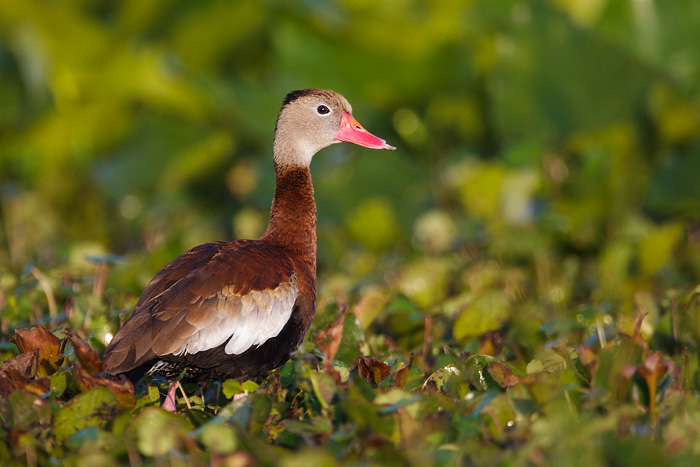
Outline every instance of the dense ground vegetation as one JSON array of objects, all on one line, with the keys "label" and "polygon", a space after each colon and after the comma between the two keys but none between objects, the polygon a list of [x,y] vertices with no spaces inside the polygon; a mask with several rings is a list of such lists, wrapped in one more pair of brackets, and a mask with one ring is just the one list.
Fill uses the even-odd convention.
[{"label": "dense ground vegetation", "polygon": [[[161,465],[165,464],[410,465],[696,465],[700,464],[698,348],[700,338],[700,6],[696,1],[517,0],[373,1],[109,1],[42,2],[0,2],[0,358],[0,464]],[[319,217],[319,308],[301,351],[281,369],[255,382],[215,382],[204,388],[186,386],[174,415],[160,409],[159,385],[132,388],[124,381],[101,378],[99,357],[155,271],[193,245],[212,240],[256,237],[264,230],[272,192],[271,144],[276,114],[286,91],[309,87],[336,89],[351,101],[358,121],[399,148],[391,154],[342,145],[323,150],[312,163]]]}]

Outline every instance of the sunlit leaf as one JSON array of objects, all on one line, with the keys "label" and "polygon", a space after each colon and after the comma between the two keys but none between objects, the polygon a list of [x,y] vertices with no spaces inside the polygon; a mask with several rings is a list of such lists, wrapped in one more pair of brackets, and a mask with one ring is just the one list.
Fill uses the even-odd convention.
[{"label": "sunlit leaf", "polygon": [[222,385],[222,392],[227,398],[231,398],[236,395],[245,393],[250,392],[254,392],[259,386],[255,382],[251,381],[246,381],[242,383],[232,379],[230,379],[225,381]]},{"label": "sunlit leaf", "polygon": [[425,381],[423,386],[423,390],[429,389],[445,391],[447,390],[448,383],[450,379],[461,374],[461,372],[453,365],[449,365],[439,369],[429,376]]},{"label": "sunlit leaf", "polygon": [[123,374],[118,377],[104,376],[97,376],[91,375],[84,370],[79,362],[73,363],[73,374],[80,390],[84,392],[96,387],[105,387],[115,395],[118,403],[122,407],[128,409],[134,408],[135,404],[134,387],[131,381],[127,379]]},{"label": "sunlit leaf", "polygon": [[394,373],[392,381],[392,385],[395,387],[402,387],[406,384],[413,362],[414,356],[411,354],[409,362],[407,365],[403,365],[398,369]]},{"label": "sunlit leaf", "polygon": [[32,352],[38,349],[38,363],[37,376],[47,376],[56,372],[63,362],[62,353],[63,342],[47,330],[42,325],[29,330],[25,329],[21,329],[15,330],[15,334],[12,340],[17,346],[20,352]]},{"label": "sunlit leaf", "polygon": [[358,372],[360,376],[375,387],[390,375],[390,366],[379,360],[366,357],[359,357],[358,362]]},{"label": "sunlit leaf", "polygon": [[515,375],[505,362],[499,361],[495,361],[488,364],[487,369],[488,373],[501,388],[506,389],[518,383],[520,380],[517,375]]},{"label": "sunlit leaf", "polygon": [[70,328],[66,328],[64,331],[71,343],[75,351],[76,356],[83,367],[89,374],[94,374],[104,370],[104,364],[97,353],[86,341],[81,338]]}]

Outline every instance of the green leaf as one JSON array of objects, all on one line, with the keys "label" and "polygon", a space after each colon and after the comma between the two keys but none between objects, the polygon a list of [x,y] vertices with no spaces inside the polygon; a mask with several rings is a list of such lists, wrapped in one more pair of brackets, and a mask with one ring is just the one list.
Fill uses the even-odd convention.
[{"label": "green leaf", "polygon": [[241,384],[241,389],[246,392],[252,392],[256,391],[259,387],[259,385],[253,381],[248,380],[250,381],[246,381]]},{"label": "green leaf", "polygon": [[148,456],[162,456],[167,454],[181,445],[187,433],[192,430],[193,426],[183,418],[175,414],[167,412],[163,409],[152,407],[145,407],[134,421],[134,428],[136,431],[138,448],[141,453]]},{"label": "green leaf", "polygon": [[538,359],[534,359],[528,363],[526,368],[526,372],[528,375],[533,374],[542,373],[545,369],[544,363],[540,360]]},{"label": "green leaf", "polygon": [[451,364],[437,370],[428,377],[424,383],[423,388],[434,388],[447,393],[448,383],[452,378],[460,376],[461,373],[455,365]]},{"label": "green leaf", "polygon": [[152,385],[147,386],[147,393],[138,399],[137,399],[135,407],[133,410],[136,412],[142,407],[151,405],[160,406],[160,393],[157,386]]},{"label": "green leaf", "polygon": [[324,372],[316,371],[311,373],[311,381],[314,393],[324,408],[328,408],[335,394],[336,389],[336,385],[332,377]]},{"label": "green leaf", "polygon": [[502,327],[504,323],[508,320],[510,312],[510,305],[508,300],[502,292],[496,291],[490,291],[475,300],[462,314],[457,320],[455,324],[454,331],[455,339],[464,340],[473,337],[477,337],[486,332],[496,330]]},{"label": "green leaf", "polygon": [[223,382],[222,385],[222,391],[225,397],[230,398],[237,394],[240,394],[244,392],[241,383],[235,380],[230,379]]},{"label": "green leaf", "polygon": [[338,360],[349,366],[355,361],[356,361],[359,355],[359,343],[365,340],[363,331],[358,320],[358,319],[354,313],[346,313],[344,319],[343,329],[341,341],[335,356],[335,360]]},{"label": "green leaf", "polygon": [[280,383],[282,387],[286,388],[290,387],[294,379],[295,374],[294,369],[295,369],[295,365],[293,361],[289,361],[283,365],[280,369]]},{"label": "green leaf", "polygon": [[489,365],[494,362],[501,362],[494,357],[486,355],[474,355],[468,359],[467,363],[473,366],[476,371],[477,381],[476,381],[482,389],[486,391],[491,390],[499,390],[503,388],[494,380],[488,370]]},{"label": "green leaf", "polygon": [[202,427],[200,437],[199,437],[204,446],[211,451],[221,454],[228,454],[234,452],[238,444],[237,437],[235,431],[229,426],[218,423],[211,423]]},{"label": "green leaf", "polygon": [[63,371],[54,374],[50,376],[50,387],[52,392],[58,397],[62,395],[68,386],[68,378],[69,372]]},{"label": "green leaf", "polygon": [[253,392],[257,390],[259,386],[258,384],[252,381],[246,381],[242,383],[232,379],[230,379],[225,381],[222,385],[222,391],[225,396],[230,399],[235,395],[240,394]]},{"label": "green leaf", "polygon": [[257,393],[258,394],[252,395],[247,397],[252,399],[252,403],[249,428],[252,434],[256,435],[262,432],[270,414],[272,407],[272,402],[270,398],[265,395]]},{"label": "green leaf", "polygon": [[79,431],[91,426],[104,427],[113,416],[119,409],[115,395],[107,389],[102,387],[96,387],[80,394],[73,398],[60,409],[59,409],[54,418],[54,432],[57,442],[61,442]]}]

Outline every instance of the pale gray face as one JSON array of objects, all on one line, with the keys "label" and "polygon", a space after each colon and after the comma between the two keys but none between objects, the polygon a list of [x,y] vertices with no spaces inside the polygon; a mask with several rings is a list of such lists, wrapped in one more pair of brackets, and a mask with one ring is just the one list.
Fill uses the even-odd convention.
[{"label": "pale gray face", "polygon": [[308,166],[314,154],[320,150],[332,144],[341,142],[335,138],[339,130],[344,112],[351,116],[352,108],[344,97],[334,91],[322,90],[305,90],[290,94],[279,115],[275,137],[274,152],[275,162],[279,165],[291,165]]}]

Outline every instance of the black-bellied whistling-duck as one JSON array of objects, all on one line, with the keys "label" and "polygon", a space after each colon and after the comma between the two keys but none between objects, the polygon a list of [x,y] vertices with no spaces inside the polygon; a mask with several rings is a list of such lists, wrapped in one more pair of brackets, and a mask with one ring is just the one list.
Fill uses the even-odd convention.
[{"label": "black-bellied whistling-duck", "polygon": [[[344,97],[332,91],[309,89],[289,93],[285,99],[277,121],[273,150],[276,185],[268,228],[260,239],[205,243],[193,248],[164,267],[147,286],[130,317],[110,342],[104,357],[107,374],[125,374],[135,383],[146,374],[174,379],[185,371],[182,381],[203,382],[228,379],[247,380],[284,364],[301,343],[313,319],[316,303],[316,232],[315,202],[309,166],[314,154],[327,146],[344,141],[375,149],[396,149],[365,130],[352,116],[352,108]],[[175,389],[172,384],[168,399],[172,410]]]}]

